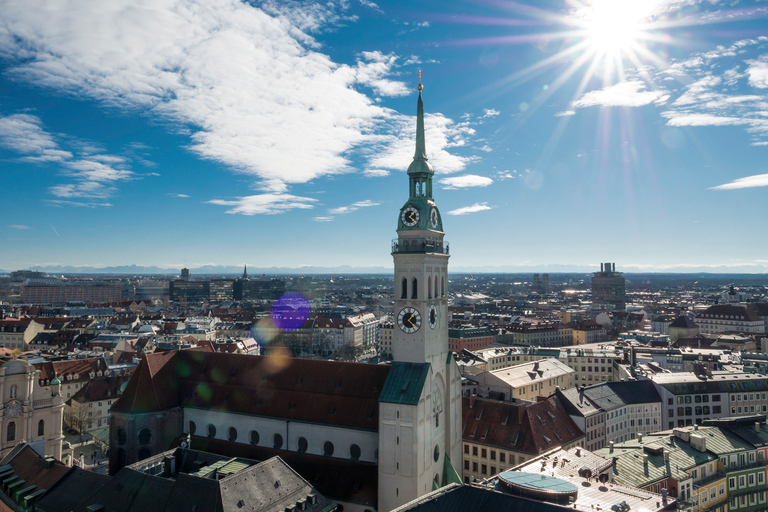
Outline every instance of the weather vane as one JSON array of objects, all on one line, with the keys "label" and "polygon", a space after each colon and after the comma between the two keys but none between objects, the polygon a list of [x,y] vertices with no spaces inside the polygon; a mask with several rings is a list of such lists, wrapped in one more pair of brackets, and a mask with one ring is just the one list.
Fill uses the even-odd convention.
[{"label": "weather vane", "polygon": [[422,91],[423,87],[421,83],[421,79],[423,78],[423,73],[421,69],[420,67],[416,75],[419,81],[418,86],[418,90],[421,91]]}]

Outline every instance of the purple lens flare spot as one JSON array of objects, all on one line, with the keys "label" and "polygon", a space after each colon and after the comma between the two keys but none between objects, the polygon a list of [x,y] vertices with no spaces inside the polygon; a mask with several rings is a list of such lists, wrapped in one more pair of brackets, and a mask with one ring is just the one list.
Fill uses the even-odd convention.
[{"label": "purple lens flare spot", "polygon": [[302,295],[298,293],[286,293],[273,304],[271,316],[275,326],[282,330],[287,331],[295,330],[299,328],[309,316],[310,312],[310,302]]}]

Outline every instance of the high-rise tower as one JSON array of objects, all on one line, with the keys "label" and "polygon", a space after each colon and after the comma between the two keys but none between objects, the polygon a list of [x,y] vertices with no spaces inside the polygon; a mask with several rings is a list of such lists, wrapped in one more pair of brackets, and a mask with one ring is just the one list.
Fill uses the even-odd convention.
[{"label": "high-rise tower", "polygon": [[[414,158],[408,169],[409,195],[398,216],[398,238],[392,242],[395,271],[395,324],[392,346],[394,360],[391,371],[398,375],[398,379],[390,379],[380,398],[379,467],[379,511],[388,511],[458,478],[453,465],[461,462],[461,379],[455,360],[448,348],[447,268],[449,256],[440,214],[432,195],[432,180],[434,173],[426,155],[422,87],[420,81],[418,87],[416,148]],[[397,382],[398,389],[390,389],[390,382]]]}]

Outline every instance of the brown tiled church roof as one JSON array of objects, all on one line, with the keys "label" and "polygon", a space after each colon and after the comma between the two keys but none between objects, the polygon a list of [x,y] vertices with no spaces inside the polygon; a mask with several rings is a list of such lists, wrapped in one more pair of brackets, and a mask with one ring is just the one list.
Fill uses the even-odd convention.
[{"label": "brown tiled church roof", "polygon": [[374,431],[378,430],[378,399],[390,370],[390,366],[291,358],[183,350],[148,354],[139,365],[121,397],[112,407],[114,412],[135,413],[156,411],[178,406],[185,406],[301,421],[336,425]]}]

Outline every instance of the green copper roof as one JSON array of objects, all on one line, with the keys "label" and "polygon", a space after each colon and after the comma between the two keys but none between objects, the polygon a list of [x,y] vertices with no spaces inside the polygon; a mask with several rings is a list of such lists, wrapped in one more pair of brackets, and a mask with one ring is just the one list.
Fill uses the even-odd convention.
[{"label": "green copper roof", "polygon": [[408,174],[416,174],[420,173],[432,175],[433,171],[431,166],[428,162],[425,145],[424,123],[423,102],[420,90],[417,105],[417,118],[416,145],[414,158],[408,169]]},{"label": "green copper roof", "polygon": [[430,363],[412,363],[394,362],[388,375],[379,399],[380,402],[408,405],[417,405],[419,401],[430,366]]},{"label": "green copper roof", "polygon": [[453,483],[463,485],[463,481],[460,474],[457,471],[453,465],[447,453],[446,454],[444,459],[443,476],[442,483],[443,481],[443,486]]}]

